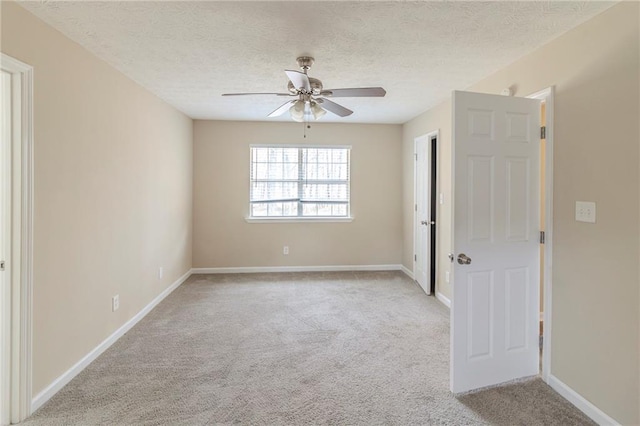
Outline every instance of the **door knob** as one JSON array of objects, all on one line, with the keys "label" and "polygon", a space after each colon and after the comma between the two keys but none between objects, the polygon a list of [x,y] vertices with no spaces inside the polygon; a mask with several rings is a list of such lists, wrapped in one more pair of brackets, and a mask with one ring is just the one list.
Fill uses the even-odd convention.
[{"label": "door knob", "polygon": [[460,265],[467,265],[471,264],[472,259],[464,254],[465,253],[461,253],[460,255],[459,253],[457,260]]}]

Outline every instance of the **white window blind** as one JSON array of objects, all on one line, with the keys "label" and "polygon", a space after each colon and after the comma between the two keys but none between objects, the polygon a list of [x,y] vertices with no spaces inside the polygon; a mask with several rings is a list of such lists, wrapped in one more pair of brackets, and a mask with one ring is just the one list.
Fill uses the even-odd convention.
[{"label": "white window blind", "polygon": [[350,209],[350,180],[349,176],[350,156],[350,148],[341,147],[251,146],[250,182],[250,215],[255,218],[266,217],[348,217]]}]

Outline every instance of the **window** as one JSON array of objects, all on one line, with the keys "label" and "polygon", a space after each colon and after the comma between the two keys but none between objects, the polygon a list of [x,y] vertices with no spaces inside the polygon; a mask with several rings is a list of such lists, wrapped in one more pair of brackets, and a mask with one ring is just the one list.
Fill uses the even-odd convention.
[{"label": "window", "polygon": [[348,218],[350,211],[350,180],[349,176],[350,156],[350,148],[329,146],[317,147],[271,146],[251,146],[250,185],[250,218]]}]

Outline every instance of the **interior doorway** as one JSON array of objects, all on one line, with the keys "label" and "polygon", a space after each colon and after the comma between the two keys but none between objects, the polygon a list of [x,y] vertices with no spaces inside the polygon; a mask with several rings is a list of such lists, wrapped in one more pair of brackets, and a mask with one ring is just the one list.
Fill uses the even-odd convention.
[{"label": "interior doorway", "polygon": [[414,277],[416,281],[425,292],[430,295],[435,295],[436,289],[437,247],[437,224],[436,220],[437,212],[437,147],[439,135],[438,130],[414,139],[414,158],[415,162],[414,173]]},{"label": "interior doorway", "polygon": [[[537,374],[542,370],[542,378],[548,383],[550,375],[551,291],[553,171],[553,86],[526,97],[530,99],[464,92],[454,92],[453,102],[454,192],[455,199],[453,235],[454,249],[458,254],[452,298],[458,303],[452,305],[452,392],[463,392]],[[544,306],[543,347],[539,351],[540,306]],[[500,220],[491,220],[498,213]],[[503,246],[509,248],[499,253]]]},{"label": "interior doorway", "polygon": [[453,294],[451,310],[451,390],[456,394],[539,374],[539,240],[539,171],[540,100],[481,93],[455,91],[452,98],[453,182],[453,247],[455,256]]},{"label": "interior doorway", "polygon": [[430,243],[430,294],[435,295],[436,293],[436,268],[437,264],[436,260],[437,252],[437,223],[436,219],[437,215],[437,198],[438,194],[437,187],[437,135],[433,135],[429,141],[430,147],[430,224],[431,228]]}]

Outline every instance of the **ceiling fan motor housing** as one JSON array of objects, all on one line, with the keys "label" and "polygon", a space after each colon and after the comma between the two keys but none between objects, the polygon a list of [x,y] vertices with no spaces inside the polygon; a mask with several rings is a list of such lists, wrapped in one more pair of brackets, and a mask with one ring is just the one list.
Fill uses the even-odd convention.
[{"label": "ceiling fan motor housing", "polygon": [[[309,77],[309,81],[311,88],[311,93],[302,93],[302,94],[306,94],[319,95],[322,90],[323,90],[323,86],[322,82],[318,79]],[[297,89],[296,89],[291,81],[289,81],[287,86],[290,93],[296,95],[301,94],[301,92]]]}]

